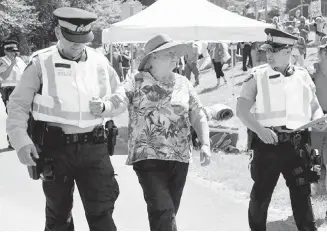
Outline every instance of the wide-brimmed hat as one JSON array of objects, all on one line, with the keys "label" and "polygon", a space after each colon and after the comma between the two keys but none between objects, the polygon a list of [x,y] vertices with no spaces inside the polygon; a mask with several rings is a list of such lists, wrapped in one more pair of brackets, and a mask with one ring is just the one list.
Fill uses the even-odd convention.
[{"label": "wide-brimmed hat", "polygon": [[192,46],[182,43],[173,41],[168,35],[164,34],[160,34],[150,39],[146,44],[144,49],[145,53],[145,55],[142,59],[139,65],[138,70],[139,71],[143,71],[145,65],[149,58],[149,55],[156,52],[167,49],[172,48],[176,53],[177,57],[180,57],[190,53],[192,48],[190,47]]}]

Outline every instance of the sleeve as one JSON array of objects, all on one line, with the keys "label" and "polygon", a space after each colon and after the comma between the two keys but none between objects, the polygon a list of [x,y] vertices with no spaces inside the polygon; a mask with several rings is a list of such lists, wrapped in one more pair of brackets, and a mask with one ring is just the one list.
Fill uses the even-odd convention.
[{"label": "sleeve", "polygon": [[[8,66],[0,57],[0,74],[6,71],[8,67]],[[1,75],[0,77],[1,79]]]},{"label": "sleeve", "polygon": [[12,145],[17,152],[23,147],[33,143],[27,133],[27,122],[29,118],[29,114],[35,93],[37,93],[39,90],[41,82],[41,72],[39,67],[37,61],[33,59],[28,65],[23,73],[20,81],[10,96],[8,106],[7,104],[8,116],[6,122],[6,130],[10,141]]},{"label": "sleeve", "polygon": [[322,109],[319,103],[316,93],[316,87],[312,79],[307,71],[306,70],[307,75],[306,76],[306,81],[308,84],[312,92],[312,99],[310,103],[312,111],[312,120],[314,120],[323,116],[324,114]]},{"label": "sleeve", "polygon": [[128,100],[126,96],[124,87],[119,78],[115,70],[109,65],[108,64],[108,69],[110,85],[111,89],[111,95],[109,96],[105,96],[103,100],[104,101],[105,109],[103,113],[103,116],[108,117],[115,117],[122,113],[126,110],[128,102]]},{"label": "sleeve", "polygon": [[239,97],[242,98],[249,99],[247,100],[255,101],[257,93],[257,84],[255,76],[255,73],[252,73],[243,83],[241,92]]},{"label": "sleeve", "polygon": [[189,111],[200,111],[198,110],[203,109],[203,107],[202,103],[201,103],[199,98],[195,89],[191,83],[192,82],[186,82],[188,83],[189,93]]}]

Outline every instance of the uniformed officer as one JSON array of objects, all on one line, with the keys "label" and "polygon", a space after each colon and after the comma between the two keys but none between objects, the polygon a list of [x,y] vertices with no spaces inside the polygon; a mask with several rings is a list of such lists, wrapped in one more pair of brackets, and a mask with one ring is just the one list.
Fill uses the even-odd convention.
[{"label": "uniformed officer", "polygon": [[[15,87],[19,81],[24,70],[26,66],[25,62],[19,57],[18,41],[13,40],[5,40],[0,48],[0,71],[1,93],[2,97],[5,107],[7,108],[7,104],[9,100],[9,97],[13,91]],[[8,140],[8,148],[12,148],[12,147]],[[8,139],[8,135],[7,138]]]},{"label": "uniformed officer", "polygon": [[[267,41],[262,47],[267,53],[268,64],[257,67],[243,84],[242,91],[237,102],[237,115],[249,130],[253,138],[250,147],[253,151],[253,156],[251,162],[251,177],[255,181],[251,192],[248,214],[250,230],[266,230],[267,212],[273,191],[279,178],[281,172],[289,189],[293,212],[296,224],[299,230],[316,230],[310,195],[310,182],[303,165],[303,160],[299,154],[297,148],[309,142],[308,131],[293,132],[293,130],[313,120],[323,116],[323,112],[320,106],[315,93],[315,86],[306,70],[300,67],[290,65],[291,50],[297,38],[287,33],[274,29],[264,29],[267,36]],[[327,129],[324,121],[314,127],[319,130]],[[254,113],[249,112],[255,103]]]},{"label": "uniformed officer", "polygon": [[[8,108],[7,131],[11,142],[18,154],[20,162],[28,166],[36,165],[36,161],[43,156],[53,160],[54,181],[43,181],[43,188],[46,199],[46,230],[74,230],[72,214],[74,182],[76,182],[84,207],[90,230],[117,230],[112,217],[115,202],[119,194],[119,188],[114,176],[114,170],[109,157],[107,148],[103,140],[103,126],[104,117],[112,117],[116,116],[125,110],[127,101],[124,89],[120,84],[119,77],[103,55],[90,48],[86,47],[86,43],[92,41],[94,36],[91,30],[91,24],[98,18],[95,14],[79,9],[66,7],[57,9],[53,12],[57,23],[55,33],[58,41],[56,45],[38,52],[25,70],[19,83],[10,98]],[[42,131],[36,131],[41,137],[40,142],[32,142],[27,133],[27,122],[30,110],[36,122],[46,122]]]}]

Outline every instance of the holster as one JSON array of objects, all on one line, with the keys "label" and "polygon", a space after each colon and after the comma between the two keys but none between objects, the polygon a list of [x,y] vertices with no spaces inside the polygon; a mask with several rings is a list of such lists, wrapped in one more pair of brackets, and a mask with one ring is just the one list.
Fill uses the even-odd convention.
[{"label": "holster", "polygon": [[113,120],[110,120],[105,123],[105,133],[107,138],[106,139],[106,143],[108,150],[109,155],[112,156],[114,154],[114,150],[116,143],[116,139],[118,135],[118,129],[116,125],[115,125]]}]

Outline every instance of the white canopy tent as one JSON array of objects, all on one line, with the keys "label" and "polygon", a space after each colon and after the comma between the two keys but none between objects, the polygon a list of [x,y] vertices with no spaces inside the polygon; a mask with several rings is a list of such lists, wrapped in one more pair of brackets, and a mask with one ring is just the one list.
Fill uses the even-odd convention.
[{"label": "white canopy tent", "polygon": [[167,33],[173,40],[182,41],[198,40],[211,41],[263,41],[267,38],[263,29],[269,27],[273,29],[274,25],[261,22],[241,16],[237,14],[226,10],[206,0],[159,0],[149,7],[135,15],[112,25],[108,29],[104,29],[102,35],[102,43],[117,43],[125,42],[132,43],[145,42],[154,36],[160,33]]}]

